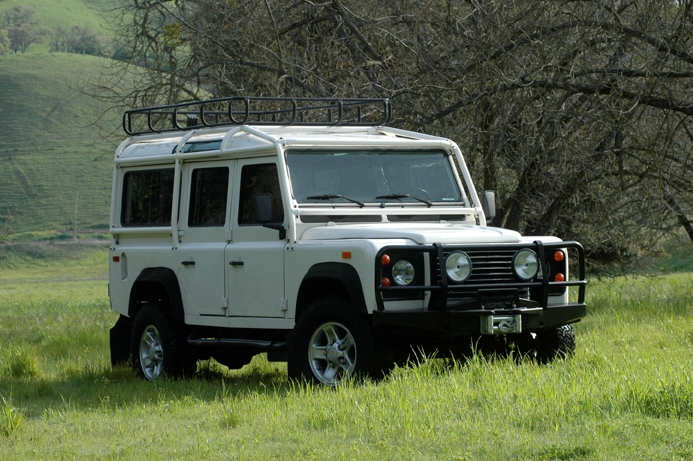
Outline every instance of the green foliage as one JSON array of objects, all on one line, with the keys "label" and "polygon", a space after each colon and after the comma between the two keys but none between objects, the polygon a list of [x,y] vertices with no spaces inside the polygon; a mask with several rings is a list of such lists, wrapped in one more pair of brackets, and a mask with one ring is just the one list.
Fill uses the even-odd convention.
[{"label": "green foliage", "polygon": [[7,31],[3,29],[0,29],[0,55],[9,54],[11,51],[11,43],[9,39]]},{"label": "green foliage", "polygon": [[165,25],[164,28],[163,40],[170,48],[175,48],[181,45],[183,41],[181,34],[181,29],[180,24],[176,22],[169,25]]},{"label": "green foliage", "polygon": [[18,5],[34,11],[36,18],[54,31],[58,26],[69,27],[76,25],[88,26],[100,33],[107,34],[109,31],[106,19],[113,6],[112,0],[64,0],[56,1],[34,0],[5,0],[0,3],[0,12]]},{"label": "green foliage", "polygon": [[22,412],[11,405],[11,401],[9,401],[4,397],[2,397],[2,405],[0,405],[0,429],[5,436],[9,436],[16,432],[23,424],[23,419]]},{"label": "green foliage", "polygon": [[10,358],[10,373],[12,377],[20,379],[25,378],[36,378],[39,374],[39,365],[38,360],[35,355],[22,350],[20,350]]},{"label": "green foliage", "polygon": [[101,41],[98,35],[89,26],[83,27],[77,26],[67,29],[59,26],[53,33],[50,42],[50,51],[55,52],[72,53],[76,53],[94,55],[103,55],[103,51]]}]

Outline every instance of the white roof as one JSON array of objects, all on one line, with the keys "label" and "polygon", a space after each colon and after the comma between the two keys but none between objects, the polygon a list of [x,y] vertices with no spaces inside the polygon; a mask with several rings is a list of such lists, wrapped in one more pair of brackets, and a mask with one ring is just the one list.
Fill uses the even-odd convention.
[{"label": "white roof", "polygon": [[151,159],[155,157],[171,158],[177,147],[199,142],[221,141],[221,148],[203,152],[196,152],[194,156],[207,156],[213,152],[217,156],[219,151],[231,155],[242,152],[266,150],[268,154],[276,152],[279,144],[286,148],[297,147],[368,147],[402,149],[422,147],[430,147],[451,148],[452,142],[446,139],[418,133],[386,127],[334,126],[264,126],[241,125],[229,127],[214,128],[133,136],[122,143],[116,154],[117,159],[135,161],[139,159]]}]

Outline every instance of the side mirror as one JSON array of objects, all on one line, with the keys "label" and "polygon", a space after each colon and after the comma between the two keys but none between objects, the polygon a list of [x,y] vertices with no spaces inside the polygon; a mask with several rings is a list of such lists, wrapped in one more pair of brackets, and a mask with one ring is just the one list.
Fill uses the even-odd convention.
[{"label": "side mirror", "polygon": [[255,214],[256,222],[263,224],[270,223],[272,219],[273,211],[273,206],[272,202],[273,198],[271,194],[267,193],[260,193],[255,196]]},{"label": "side mirror", "polygon": [[491,219],[496,216],[495,196],[495,192],[490,190],[483,191],[482,204],[482,208],[487,219]]},{"label": "side mirror", "polygon": [[286,230],[282,224],[271,223],[273,214],[273,196],[269,193],[261,193],[254,196],[255,214],[256,222],[260,223],[264,227],[277,230],[279,231],[279,239],[282,240],[286,239]]}]

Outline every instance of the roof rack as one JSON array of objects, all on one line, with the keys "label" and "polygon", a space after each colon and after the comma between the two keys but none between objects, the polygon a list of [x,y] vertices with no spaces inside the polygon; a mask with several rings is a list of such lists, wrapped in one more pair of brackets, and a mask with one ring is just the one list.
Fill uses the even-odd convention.
[{"label": "roof rack", "polygon": [[189,130],[200,128],[250,124],[254,125],[353,126],[379,126],[388,124],[392,117],[392,106],[388,98],[293,98],[271,97],[230,97],[128,110],[123,115],[123,129],[129,135],[135,135]]}]

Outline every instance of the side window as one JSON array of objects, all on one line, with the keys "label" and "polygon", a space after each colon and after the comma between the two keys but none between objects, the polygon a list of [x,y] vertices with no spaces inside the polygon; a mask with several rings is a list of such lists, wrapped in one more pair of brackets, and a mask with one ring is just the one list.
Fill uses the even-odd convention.
[{"label": "side window", "polygon": [[190,188],[190,202],[188,218],[188,225],[191,227],[216,227],[223,226],[226,221],[226,215],[229,175],[229,169],[226,167],[216,167],[214,168],[201,168],[193,170]]},{"label": "side window", "polygon": [[171,222],[171,215],[174,175],[174,169],[162,169],[158,170],[147,170],[127,172],[124,176],[123,183],[121,214],[121,225],[125,227],[150,226],[169,226]]},{"label": "side window", "polygon": [[238,222],[241,225],[250,225],[259,224],[255,216],[255,206],[254,204],[255,196],[261,193],[268,193],[272,195],[273,201],[273,211],[272,222],[279,223],[284,222],[284,212],[282,202],[277,169],[275,164],[244,165],[241,172],[240,196],[239,198],[240,202]]}]

